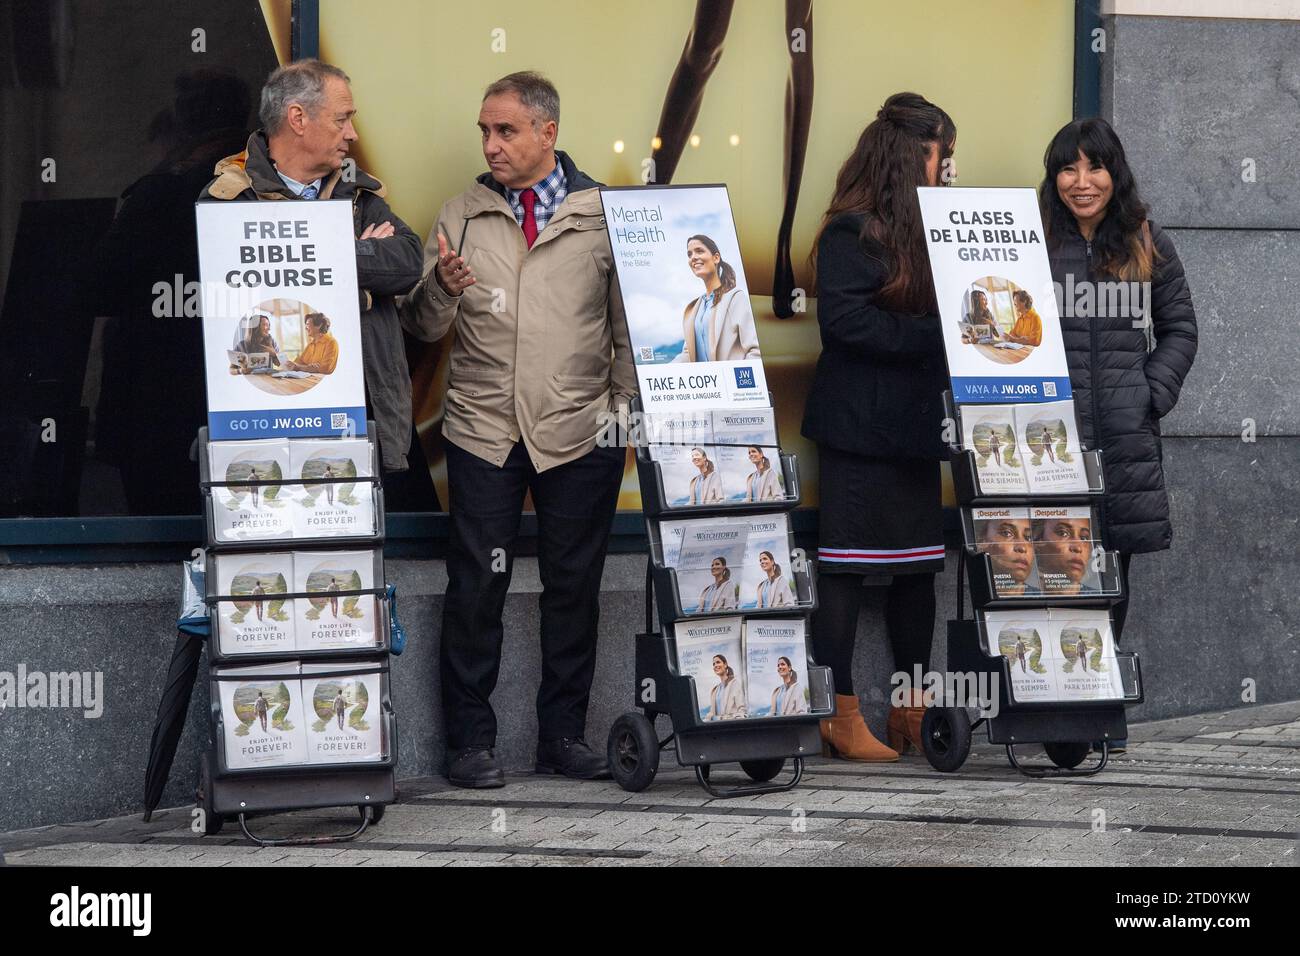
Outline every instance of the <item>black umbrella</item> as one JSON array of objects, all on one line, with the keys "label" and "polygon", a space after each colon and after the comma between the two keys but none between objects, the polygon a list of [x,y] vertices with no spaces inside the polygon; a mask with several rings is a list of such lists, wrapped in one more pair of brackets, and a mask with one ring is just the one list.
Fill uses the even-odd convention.
[{"label": "black umbrella", "polygon": [[149,758],[145,779],[145,805],[144,822],[148,822],[160,801],[167,782],[188,712],[205,640],[210,634],[210,621],[204,618],[183,618],[178,624],[178,632],[151,739]]}]

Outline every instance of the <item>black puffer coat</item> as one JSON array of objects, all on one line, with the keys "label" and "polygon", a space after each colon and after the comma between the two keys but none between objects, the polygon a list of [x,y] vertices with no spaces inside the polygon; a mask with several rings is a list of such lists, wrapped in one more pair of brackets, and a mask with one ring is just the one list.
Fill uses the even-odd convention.
[{"label": "black puffer coat", "polygon": [[1170,238],[1151,224],[1152,240],[1158,257],[1151,284],[1151,316],[1156,346],[1148,355],[1147,340],[1138,303],[1130,298],[1128,308],[1072,309],[1069,291],[1075,290],[1075,303],[1083,283],[1112,281],[1096,271],[1090,244],[1075,230],[1053,237],[1048,250],[1053,278],[1067,299],[1061,305],[1061,324],[1084,447],[1102,449],[1106,488],[1103,519],[1109,547],[1133,554],[1168,549],[1172,535],[1163,471],[1159,420],[1174,407],[1197,350],[1197,327],[1192,301],[1181,263]]}]

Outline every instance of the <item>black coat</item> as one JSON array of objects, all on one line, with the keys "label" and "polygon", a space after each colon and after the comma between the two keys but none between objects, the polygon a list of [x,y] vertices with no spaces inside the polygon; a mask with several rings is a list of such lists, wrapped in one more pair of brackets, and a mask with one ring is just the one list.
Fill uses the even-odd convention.
[{"label": "black coat", "polygon": [[1106,490],[1103,519],[1109,547],[1132,553],[1159,551],[1170,547],[1172,533],[1163,470],[1159,420],[1173,408],[1197,350],[1197,324],[1183,268],[1170,238],[1152,224],[1152,240],[1158,257],[1151,283],[1151,316],[1156,346],[1148,355],[1146,334],[1141,321],[1141,309],[1130,299],[1129,308],[1081,309],[1072,306],[1070,291],[1074,287],[1076,303],[1081,282],[1110,280],[1095,269],[1090,246],[1075,229],[1051,239],[1049,253],[1053,279],[1062,290],[1061,325],[1084,447],[1102,449]]},{"label": "black coat", "polygon": [[940,322],[937,315],[913,315],[890,310],[878,304],[876,298],[889,273],[884,251],[878,244],[859,240],[864,218],[861,214],[844,214],[831,221],[819,239],[817,312],[822,346],[801,429],[808,439],[844,452],[867,456],[938,460],[943,457],[941,396],[947,385]]}]

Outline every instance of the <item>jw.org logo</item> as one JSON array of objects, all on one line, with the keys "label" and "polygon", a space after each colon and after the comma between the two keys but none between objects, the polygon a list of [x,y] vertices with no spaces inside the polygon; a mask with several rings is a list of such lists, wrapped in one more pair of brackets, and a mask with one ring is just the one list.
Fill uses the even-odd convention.
[{"label": "jw.org logo", "polygon": [[757,387],[752,367],[744,366],[734,368],[734,370],[737,388],[750,389]]}]

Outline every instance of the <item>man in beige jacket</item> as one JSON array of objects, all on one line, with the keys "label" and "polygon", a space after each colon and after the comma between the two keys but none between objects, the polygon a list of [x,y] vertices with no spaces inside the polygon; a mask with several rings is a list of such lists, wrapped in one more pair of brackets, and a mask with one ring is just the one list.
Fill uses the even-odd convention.
[{"label": "man in beige jacket", "polygon": [[537,701],[539,739],[536,770],[584,779],[608,776],[606,761],[582,740],[595,661],[599,593],[607,542],[625,462],[625,449],[596,445],[605,414],[626,403],[637,390],[634,367],[597,185],[556,148],[560,102],[553,85],[536,73],[515,73],[487,87],[479,115],[488,170],[469,189],[443,206],[425,248],[425,276],[403,304],[403,318],[419,337],[434,342],[454,328],[444,420],[451,523],[447,590],[441,639],[441,683],[448,747],[448,776],[454,784],[470,787],[502,786],[505,780],[494,754],[497,724],[489,699],[498,679],[503,631],[502,618],[525,494],[530,490],[537,514],[541,625],[542,675]]}]

